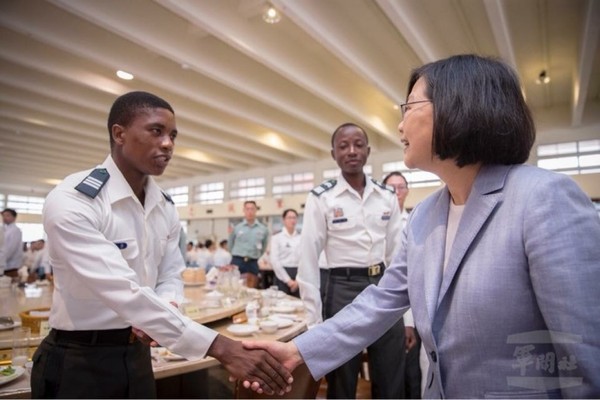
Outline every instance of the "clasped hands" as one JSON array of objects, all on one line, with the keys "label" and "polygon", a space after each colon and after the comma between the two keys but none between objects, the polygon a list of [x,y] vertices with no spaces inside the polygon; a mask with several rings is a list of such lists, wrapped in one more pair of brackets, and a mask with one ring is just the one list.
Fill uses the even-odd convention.
[{"label": "clasped hands", "polygon": [[[270,395],[277,394],[282,395],[290,391],[293,380],[291,372],[301,362],[294,362],[294,358],[290,358],[286,355],[289,351],[284,347],[289,343],[271,342],[242,342],[230,339],[222,335],[217,336],[206,353],[220,361],[230,374],[230,382],[239,379],[244,379],[243,385],[258,393],[264,393]],[[156,342],[141,330],[133,328],[134,332],[140,341],[151,346],[157,346]]]}]

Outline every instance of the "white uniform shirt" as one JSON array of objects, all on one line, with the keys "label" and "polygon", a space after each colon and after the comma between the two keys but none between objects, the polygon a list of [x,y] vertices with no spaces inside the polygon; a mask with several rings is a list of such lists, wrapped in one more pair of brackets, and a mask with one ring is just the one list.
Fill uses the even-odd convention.
[{"label": "white uniform shirt", "polygon": [[285,283],[289,282],[291,279],[289,275],[285,270],[284,267],[298,267],[299,261],[299,253],[300,235],[295,231],[291,235],[284,226],[282,231],[272,237],[271,242],[270,260],[274,273],[278,279]]},{"label": "white uniform shirt", "polygon": [[1,222],[0,225],[0,275],[3,275],[6,264],[6,258],[4,252],[4,226]]},{"label": "white uniform shirt", "polygon": [[166,200],[153,179],[149,177],[143,207],[110,156],[101,164],[111,176],[95,198],[91,198],[74,189],[91,171],[86,171],[70,175],[47,196],[43,213],[44,226],[48,236],[49,253],[54,272],[55,284],[50,320],[51,327],[63,330],[84,330],[117,329],[132,326],[142,329],[160,344],[189,359],[203,358],[216,336],[216,332],[192,321],[169,304],[170,300],[180,301],[183,295],[181,273],[184,269],[184,262],[179,247],[180,224],[175,206]]},{"label": "white uniform shirt", "polygon": [[23,265],[23,260],[24,256],[22,238],[22,231],[17,226],[15,222],[8,225],[4,225],[4,255],[6,262],[5,271],[15,270],[19,268]]},{"label": "white uniform shirt", "polygon": [[391,190],[380,186],[367,177],[363,198],[340,176],[333,188],[324,191],[318,196],[310,192],[305,207],[303,229],[301,237],[299,267],[297,279],[299,284],[301,296],[306,306],[309,326],[322,322],[322,307],[320,291],[319,255],[324,248],[328,268],[343,267],[365,267],[383,262],[388,266],[400,246],[401,221],[397,198]]},{"label": "white uniform shirt", "polygon": [[232,257],[231,253],[224,249],[220,247],[219,246],[213,255],[213,264],[217,267],[231,264]]}]

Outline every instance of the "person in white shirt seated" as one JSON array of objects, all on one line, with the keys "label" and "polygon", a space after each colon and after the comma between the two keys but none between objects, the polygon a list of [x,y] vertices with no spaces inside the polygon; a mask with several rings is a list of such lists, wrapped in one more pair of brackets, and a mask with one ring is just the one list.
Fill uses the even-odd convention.
[{"label": "person in white shirt seated", "polygon": [[213,255],[213,264],[217,267],[231,264],[232,256],[230,252],[228,251],[227,247],[228,241],[225,239],[219,243],[219,249],[218,247]]},{"label": "person in white shirt seated", "polygon": [[185,257],[185,262],[187,267],[196,267],[198,266],[197,259],[197,252],[193,242],[189,241],[187,245],[187,249]]}]

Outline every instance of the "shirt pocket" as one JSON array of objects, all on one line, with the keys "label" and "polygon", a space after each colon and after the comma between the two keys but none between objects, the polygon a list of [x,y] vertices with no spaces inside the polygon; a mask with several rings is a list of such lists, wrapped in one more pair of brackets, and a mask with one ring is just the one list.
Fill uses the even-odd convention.
[{"label": "shirt pocket", "polygon": [[133,261],[139,254],[139,247],[137,241],[133,238],[126,238],[124,239],[113,240],[113,242],[118,249],[120,250],[121,254],[125,260],[129,261]]},{"label": "shirt pocket", "polygon": [[391,218],[391,210],[382,210],[380,213],[376,214],[369,215],[368,218],[374,220],[378,227],[379,226],[386,227],[388,224]]}]

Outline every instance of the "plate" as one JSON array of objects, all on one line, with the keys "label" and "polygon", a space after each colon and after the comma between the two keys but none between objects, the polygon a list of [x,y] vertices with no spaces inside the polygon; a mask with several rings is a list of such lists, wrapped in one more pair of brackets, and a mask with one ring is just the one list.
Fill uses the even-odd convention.
[{"label": "plate", "polygon": [[[25,368],[21,367],[11,367],[15,369],[15,372],[12,374],[7,376],[1,375],[0,376],[0,385],[10,382],[16,379],[25,373]],[[0,371],[1,371],[9,367],[0,367]]]},{"label": "plate", "polygon": [[278,324],[278,329],[281,329],[289,327],[292,325],[293,325],[294,321],[290,319],[282,318],[272,318],[272,320],[277,322]]},{"label": "plate", "polygon": [[295,307],[283,305],[276,305],[278,306],[271,307],[271,311],[277,313],[292,313],[295,311]]},{"label": "plate", "polygon": [[176,361],[185,360],[185,357],[182,356],[171,352],[171,351],[163,347],[152,347],[151,350],[152,356],[156,359],[161,359],[167,361]]},{"label": "plate", "polygon": [[5,330],[7,330],[15,328],[21,326],[21,322],[20,321],[16,321],[11,325],[0,325],[0,331]]},{"label": "plate", "polygon": [[277,305],[290,307],[294,307],[296,310],[300,311],[304,309],[304,304],[302,300],[285,300],[277,303]]},{"label": "plate", "polygon": [[212,299],[219,299],[223,297],[224,295],[220,292],[215,290],[210,292],[205,295],[205,298]]},{"label": "plate", "polygon": [[259,327],[255,325],[247,324],[231,324],[226,330],[236,336],[248,336],[259,331]]}]

